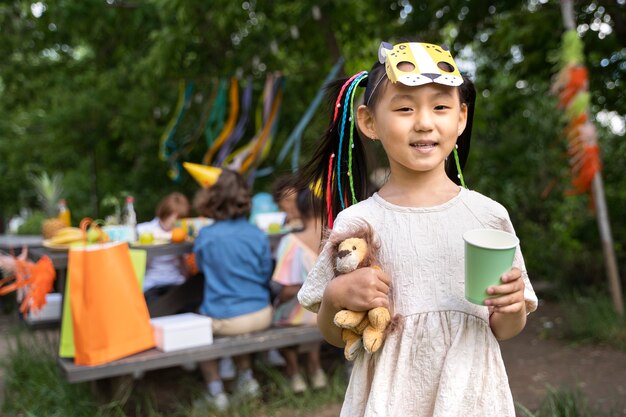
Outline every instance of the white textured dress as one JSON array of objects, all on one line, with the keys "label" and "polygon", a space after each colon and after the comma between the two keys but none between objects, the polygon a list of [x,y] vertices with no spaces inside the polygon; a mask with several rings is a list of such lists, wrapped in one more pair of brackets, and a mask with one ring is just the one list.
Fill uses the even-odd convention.
[{"label": "white textured dress", "polygon": [[[382,269],[391,277],[390,299],[392,315],[401,315],[399,325],[387,338],[382,348],[374,354],[362,353],[356,358],[341,413],[341,417],[456,417],[515,416],[514,405],[498,343],[489,326],[487,307],[472,304],[464,299],[464,244],[462,236],[465,231],[477,228],[490,228],[514,232],[508,213],[502,205],[476,192],[461,188],[459,194],[442,205],[424,208],[400,207],[387,202],[377,194],[340,212],[335,222],[334,232],[348,231],[355,219],[363,219],[371,224],[381,245],[379,256]],[[326,245],[298,295],[303,306],[317,313],[326,284],[334,276],[330,248]],[[537,306],[537,298],[528,279],[521,251],[518,246],[513,264],[521,269],[526,287],[525,292],[527,311],[534,311]]]}]

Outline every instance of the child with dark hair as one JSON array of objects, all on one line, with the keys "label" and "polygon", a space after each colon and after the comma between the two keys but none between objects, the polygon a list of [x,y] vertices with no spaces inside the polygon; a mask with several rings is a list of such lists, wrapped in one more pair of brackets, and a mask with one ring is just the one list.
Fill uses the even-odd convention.
[{"label": "child with dark hair", "polygon": [[294,184],[294,178],[290,175],[284,175],[277,178],[272,185],[272,196],[280,210],[287,214],[284,223],[284,227],[287,229],[297,229],[302,227],[302,221],[297,206],[297,190]]},{"label": "child with dark hair", "polygon": [[[335,233],[347,234],[364,220],[370,224],[380,245],[378,265],[335,276],[330,243],[326,244],[297,296],[304,307],[318,313],[317,319],[321,332],[329,343],[343,348],[341,329],[332,322],[339,310],[367,311],[377,307],[388,307],[396,318],[381,348],[373,354],[362,350],[356,358],[340,416],[515,416],[515,409],[498,342],[515,336],[525,327],[527,314],[537,308],[537,298],[528,279],[521,250],[517,247],[512,269],[501,275],[501,284],[489,287],[484,305],[472,304],[464,297],[464,231],[485,228],[514,232],[507,210],[494,200],[466,188],[462,172],[469,149],[475,94],[473,84],[461,75],[450,52],[442,46],[417,42],[405,42],[394,45],[382,43],[378,51],[378,60],[369,72],[363,71],[348,79],[340,80],[329,87],[331,101],[330,124],[315,156],[304,168],[299,178],[302,184],[320,180],[324,203],[319,207],[325,223]],[[378,192],[368,198],[364,149],[358,132],[367,140],[380,142],[389,162],[389,176]],[[353,102],[356,87],[365,87],[362,104],[355,109]]]},{"label": "child with dark hair", "polygon": [[[296,296],[318,256],[321,242],[321,218],[315,215],[313,208],[313,196],[310,189],[306,187],[297,192],[295,200],[299,218],[303,221],[303,229],[297,232],[289,233],[282,238],[276,250],[276,264],[272,278],[273,282],[279,285],[280,289],[274,303],[275,310],[273,324],[279,326],[314,325],[317,320],[315,314],[305,309],[299,304]],[[307,384],[299,369],[297,346],[285,348],[280,350],[286,362],[286,373],[289,378],[292,390],[296,393],[304,392],[307,388]],[[327,383],[327,378],[320,365],[320,343],[307,354],[307,369],[311,386],[316,390],[325,387]]]},{"label": "child with dark hair", "polygon": [[[204,296],[199,313],[213,318],[213,334],[218,335],[237,335],[265,329],[271,325],[272,309],[270,304],[269,283],[272,271],[272,259],[268,237],[257,227],[248,222],[251,206],[250,190],[240,174],[224,168],[215,184],[198,192],[194,201],[194,206],[200,215],[214,219],[214,223],[201,229],[194,245],[196,263],[205,276]],[[218,362],[214,360],[201,363],[201,367],[208,389],[207,400],[217,408],[222,410],[228,407],[229,402],[219,372]],[[259,384],[253,377],[249,355],[242,355],[234,358],[238,374],[236,389],[237,394],[256,397],[260,392]]]}]

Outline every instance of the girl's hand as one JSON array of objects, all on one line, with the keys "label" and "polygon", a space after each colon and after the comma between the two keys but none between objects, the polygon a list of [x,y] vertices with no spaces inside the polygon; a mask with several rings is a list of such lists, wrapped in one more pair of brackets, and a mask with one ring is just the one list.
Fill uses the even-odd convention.
[{"label": "girl's hand", "polygon": [[524,296],[524,282],[521,276],[521,271],[517,268],[513,268],[501,277],[503,284],[489,287],[487,293],[496,297],[485,300],[485,303],[489,308],[490,313],[489,320],[490,327],[493,333],[498,340],[505,340],[515,336],[521,332],[525,326],[526,322],[526,312]]},{"label": "girl's hand", "polygon": [[502,275],[501,279],[503,283],[499,285],[489,287],[487,290],[488,295],[496,297],[485,300],[485,305],[489,306],[490,314],[495,312],[511,314],[520,312],[525,309],[524,291],[525,287],[524,282],[521,275],[521,271],[517,268],[512,268],[511,270]]},{"label": "girl's hand", "polygon": [[390,281],[389,276],[377,267],[364,267],[343,275],[338,276],[331,280],[326,288],[324,298],[330,301],[335,310],[348,309],[354,311],[363,311],[378,307],[389,307],[389,301],[388,296],[390,285]]}]

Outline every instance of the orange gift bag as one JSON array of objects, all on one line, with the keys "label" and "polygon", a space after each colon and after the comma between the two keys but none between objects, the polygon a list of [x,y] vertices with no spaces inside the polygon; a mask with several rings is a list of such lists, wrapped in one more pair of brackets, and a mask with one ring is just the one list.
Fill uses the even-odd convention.
[{"label": "orange gift bag", "polygon": [[137,280],[129,252],[128,244],[124,242],[113,242],[108,243],[69,248],[68,272],[75,351],[75,364],[80,365],[97,365],[112,361],[150,348],[155,345],[148,310],[140,287]]}]

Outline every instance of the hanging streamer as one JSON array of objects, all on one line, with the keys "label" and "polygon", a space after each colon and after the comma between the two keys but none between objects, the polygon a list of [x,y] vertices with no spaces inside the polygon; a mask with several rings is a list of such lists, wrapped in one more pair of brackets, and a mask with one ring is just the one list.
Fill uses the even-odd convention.
[{"label": "hanging streamer", "polygon": [[324,96],[326,85],[336,78],[339,71],[344,63],[344,59],[340,58],[331,69],[319,89],[306,111],[294,129],[289,135],[280,151],[276,161],[276,165],[280,165],[287,155],[289,151],[293,148],[291,156],[291,169],[293,173],[298,169],[302,135],[306,127],[310,122],[321,102]]},{"label": "hanging streamer", "polygon": [[229,95],[230,105],[229,117],[223,129],[205,154],[202,162],[206,165],[211,164],[216,153],[224,142],[229,136],[233,130],[236,122],[239,110],[239,88],[237,79],[233,77],[230,84],[230,91]]},{"label": "hanging streamer", "polygon": [[220,148],[214,164],[216,166],[221,166],[228,155],[237,143],[240,141],[244,134],[246,129],[249,117],[252,98],[252,80],[248,78],[246,87],[242,96],[242,109],[241,114],[236,126],[233,131]]},{"label": "hanging streamer", "polygon": [[[272,127],[270,131],[269,136],[266,141],[260,153],[260,157],[256,159],[256,160],[249,169],[248,176],[248,182],[250,187],[252,187],[254,181],[257,177],[261,177],[267,175],[273,171],[273,167],[266,167],[263,169],[258,169],[261,164],[268,156],[278,129],[280,117],[280,104],[278,111],[272,123]],[[277,84],[282,88],[282,84],[283,80],[280,81],[282,82]]]},{"label": "hanging streamer", "polygon": [[168,124],[165,131],[162,135],[160,141],[160,148],[159,155],[160,159],[168,161],[170,167],[168,171],[168,176],[176,181],[180,178],[181,167],[179,162],[175,159],[178,151],[178,146],[174,140],[174,136],[177,128],[183,119],[186,112],[190,106],[191,98],[193,94],[193,82],[187,82],[182,79],[179,83],[179,95],[176,107],[173,113],[173,117]]},{"label": "hanging streamer", "polygon": [[206,127],[215,104],[218,92],[218,81],[214,79],[211,82],[210,91],[210,95],[206,102],[206,103],[201,115],[199,124],[188,140],[184,143],[182,155],[184,156],[188,155],[195,144],[202,135]]},{"label": "hanging streamer", "polygon": [[217,93],[214,104],[204,130],[204,133],[207,149],[211,147],[219,133],[223,128],[226,116],[226,107],[228,88],[228,84],[227,80],[223,79],[219,82]]},{"label": "hanging streamer", "polygon": [[[230,168],[238,171],[244,173],[248,172],[252,165],[260,163],[267,153],[267,148],[271,143],[271,136],[277,126],[278,113],[282,99],[283,81],[282,77],[271,74],[267,76],[262,99],[262,105],[257,107],[256,120],[258,125],[262,126],[261,130],[244,146],[238,149],[226,158],[224,164]],[[268,114],[266,109],[270,109]]]},{"label": "hanging streamer", "polygon": [[557,75],[551,89],[553,93],[558,95],[559,107],[565,110],[566,117],[568,122],[563,134],[567,140],[570,169],[572,174],[571,184],[573,188],[566,193],[572,195],[590,192],[593,178],[602,168],[596,129],[592,122],[588,120],[590,97],[588,90],[588,74],[583,62],[584,58],[582,41],[575,30],[567,30],[563,36],[563,42],[562,59],[563,67]]},{"label": "hanging streamer", "polygon": [[[223,162],[223,166],[226,166],[233,170],[240,171],[244,160],[249,154],[252,148],[258,139],[261,129],[255,133],[255,134],[247,143],[229,154]],[[266,118],[264,113],[267,100],[271,91],[271,86],[273,82],[273,77],[269,74],[268,74],[265,81],[263,91],[259,98],[256,108],[254,120],[255,120],[255,126],[263,126]]]},{"label": "hanging streamer", "polygon": [[193,91],[193,82],[188,83],[184,80],[180,80],[179,85],[179,95],[175,109],[172,117],[168,123],[165,130],[160,139],[160,148],[159,155],[161,160],[167,160],[170,154],[172,154],[176,149],[176,144],[173,139],[176,130],[189,106]]},{"label": "hanging streamer", "polygon": [[271,110],[260,135],[250,153],[243,163],[241,168],[241,172],[246,172],[253,163],[262,160],[262,154],[260,154],[266,144],[274,126],[274,122],[276,121],[282,100],[283,94],[283,78],[279,76],[276,82],[277,86],[276,91],[271,94],[271,99],[266,102],[271,105]]}]

